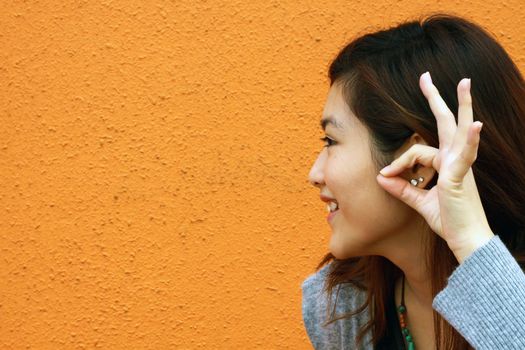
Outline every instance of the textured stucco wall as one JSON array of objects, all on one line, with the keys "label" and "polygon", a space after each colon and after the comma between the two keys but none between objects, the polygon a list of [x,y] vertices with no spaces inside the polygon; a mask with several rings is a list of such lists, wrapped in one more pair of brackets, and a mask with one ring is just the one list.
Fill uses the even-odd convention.
[{"label": "textured stucco wall", "polygon": [[451,1],[426,2],[390,1],[150,1],[4,2],[0,14],[1,137],[0,142],[0,349],[96,349],[310,349],[301,318],[300,284],[326,251],[330,233],[318,190],[311,187],[306,179],[311,165],[322,146],[318,124],[327,90],[326,67],[339,48],[355,34],[395,23],[428,11],[445,10],[476,20],[494,32],[521,68],[525,66],[524,4],[518,0],[493,2]]}]

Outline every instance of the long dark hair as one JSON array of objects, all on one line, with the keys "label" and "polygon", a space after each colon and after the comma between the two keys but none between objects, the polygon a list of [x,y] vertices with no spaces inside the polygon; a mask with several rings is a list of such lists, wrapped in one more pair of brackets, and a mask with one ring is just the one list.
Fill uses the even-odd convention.
[{"label": "long dark hair", "polygon": [[[456,115],[458,110],[457,85],[462,78],[472,78],[471,90],[474,119],[482,121],[483,127],[477,158],[472,168],[485,212],[491,229],[498,235],[523,269],[525,262],[525,165],[523,153],[525,146],[525,87],[522,75],[507,53],[490,32],[478,25],[455,15],[440,13],[432,13],[417,20],[407,21],[390,28],[363,35],[353,40],[340,51],[329,67],[330,85],[342,83],[343,95],[348,106],[370,132],[372,156],[378,171],[395,159],[393,153],[415,132],[421,135],[430,146],[439,148],[436,119],[419,87],[419,76],[429,70],[433,81],[450,110]],[[372,342],[376,345],[386,331],[385,306],[396,280],[402,273],[398,267],[382,256],[363,256],[340,260],[328,252],[320,261],[316,270],[331,262],[324,287],[330,297],[334,288],[341,283],[350,283],[367,293],[366,302],[357,310],[328,320],[325,325],[357,314],[372,304],[371,319],[360,330],[356,340],[356,348],[361,342],[366,332],[372,329]],[[442,237],[432,233],[426,245],[427,265],[431,273],[433,297],[445,287],[447,279],[459,264]],[[433,309],[434,327],[437,349],[470,349],[468,342]],[[437,173],[425,189],[433,187],[437,181]]]}]

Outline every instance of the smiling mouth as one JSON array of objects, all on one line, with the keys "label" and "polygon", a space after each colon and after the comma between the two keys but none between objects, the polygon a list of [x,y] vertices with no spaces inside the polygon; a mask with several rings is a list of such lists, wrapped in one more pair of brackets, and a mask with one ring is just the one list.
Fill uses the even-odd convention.
[{"label": "smiling mouth", "polygon": [[327,205],[327,211],[330,212],[337,212],[335,211],[339,210],[339,206],[337,202],[329,202]]},{"label": "smiling mouth", "polygon": [[339,210],[338,206],[336,207],[335,203],[330,203],[330,205],[327,205],[328,212],[329,212],[327,216],[327,221],[329,221],[330,222],[335,215]]}]

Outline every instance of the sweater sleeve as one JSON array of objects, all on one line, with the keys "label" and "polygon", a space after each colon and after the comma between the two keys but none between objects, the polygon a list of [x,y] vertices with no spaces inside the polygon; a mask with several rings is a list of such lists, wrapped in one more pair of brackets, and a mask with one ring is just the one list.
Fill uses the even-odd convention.
[{"label": "sweater sleeve", "polygon": [[461,263],[448,278],[447,286],[435,296],[432,306],[438,312],[476,349],[525,349],[525,275],[515,259],[499,237],[495,235],[492,239],[476,250]]}]

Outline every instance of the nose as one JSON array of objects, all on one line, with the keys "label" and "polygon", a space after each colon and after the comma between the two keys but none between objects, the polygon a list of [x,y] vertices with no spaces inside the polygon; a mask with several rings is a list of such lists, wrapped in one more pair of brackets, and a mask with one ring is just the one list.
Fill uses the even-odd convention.
[{"label": "nose", "polygon": [[308,178],[309,178],[309,181],[312,185],[320,188],[321,186],[324,182],[324,176],[323,172],[324,164],[326,157],[326,152],[324,147],[323,151],[319,153],[319,154],[316,160],[310,170]]}]

